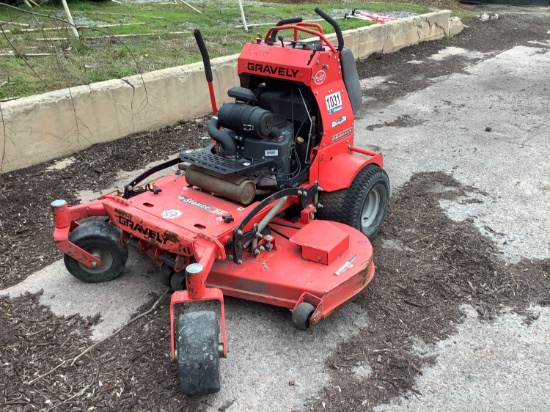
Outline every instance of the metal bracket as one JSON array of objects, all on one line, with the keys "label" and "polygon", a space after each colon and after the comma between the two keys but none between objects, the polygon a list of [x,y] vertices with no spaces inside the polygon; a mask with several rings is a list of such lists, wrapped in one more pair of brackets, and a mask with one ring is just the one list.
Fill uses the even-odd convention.
[{"label": "metal bracket", "polygon": [[294,196],[298,198],[302,208],[306,208],[316,196],[318,192],[318,185],[316,181],[310,188],[289,188],[281,190],[262,200],[241,222],[233,231],[233,238],[231,239],[232,251],[232,258],[233,262],[238,264],[242,263],[242,255],[245,248],[256,236],[256,230],[250,230],[244,233],[243,230],[252,220],[258,213],[272,203],[286,196]]}]

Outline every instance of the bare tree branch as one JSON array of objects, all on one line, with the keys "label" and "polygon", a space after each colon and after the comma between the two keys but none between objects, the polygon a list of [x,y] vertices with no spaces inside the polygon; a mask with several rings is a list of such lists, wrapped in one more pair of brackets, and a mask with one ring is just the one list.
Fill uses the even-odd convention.
[{"label": "bare tree branch", "polygon": [[10,40],[7,35],[4,31],[4,29],[2,25],[0,25],[0,30],[2,33],[7,42],[17,55],[21,57],[25,63],[29,68],[36,76],[41,81],[43,82],[45,86],[49,88],[50,87],[48,83],[38,75],[38,74],[34,69],[29,63],[25,57],[23,53],[20,53],[13,43]]}]

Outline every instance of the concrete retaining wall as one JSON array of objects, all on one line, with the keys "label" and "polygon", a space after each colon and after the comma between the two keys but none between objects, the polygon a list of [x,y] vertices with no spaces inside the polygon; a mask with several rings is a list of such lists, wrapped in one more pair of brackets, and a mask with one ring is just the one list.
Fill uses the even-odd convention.
[{"label": "concrete retaining wall", "polygon": [[[138,132],[155,129],[208,113],[211,109],[202,63],[196,63],[115,80],[111,80],[47,93],[6,102],[0,104],[0,147],[2,151],[0,170],[6,172],[72,154],[96,143],[111,141]],[[450,18],[450,11],[442,11],[344,32],[345,44],[352,49],[356,58],[363,58],[375,52],[389,53],[421,41],[432,40],[456,34],[463,29],[459,19]],[[212,59],[215,89],[219,105],[227,98],[226,90],[239,83],[236,73],[237,55]]]}]

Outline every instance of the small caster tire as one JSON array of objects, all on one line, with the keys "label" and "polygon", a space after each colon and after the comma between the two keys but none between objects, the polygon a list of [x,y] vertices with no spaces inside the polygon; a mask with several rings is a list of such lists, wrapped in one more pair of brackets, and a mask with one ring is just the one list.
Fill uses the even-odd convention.
[{"label": "small caster tire", "polygon": [[178,378],[181,389],[184,394],[191,397],[198,397],[218,392],[221,386],[220,379],[220,360],[218,348],[219,342],[218,336],[219,330],[217,315],[214,311],[196,311],[182,314],[178,320],[176,342],[178,370]]},{"label": "small caster tire", "polygon": [[171,287],[171,277],[174,272],[173,268],[165,264],[161,267],[159,275],[160,275],[160,280],[163,285]]},{"label": "small caster tire", "polygon": [[185,271],[181,271],[183,272],[173,272],[170,278],[170,286],[173,291],[176,291],[185,290],[186,286],[186,278]]},{"label": "small caster tire", "polygon": [[314,306],[306,302],[302,302],[296,307],[292,313],[292,322],[295,328],[301,331],[306,331],[310,326],[310,319],[312,315],[315,310]]},{"label": "small caster tire", "polygon": [[82,281],[88,283],[99,283],[113,280],[121,274],[124,268],[128,258],[128,251],[126,245],[120,244],[120,233],[118,229],[109,223],[97,220],[85,222],[72,231],[69,235],[69,240],[89,253],[99,258],[102,262],[100,266],[93,268],[89,268],[68,255],[64,254],[64,262],[67,269],[73,276]]}]

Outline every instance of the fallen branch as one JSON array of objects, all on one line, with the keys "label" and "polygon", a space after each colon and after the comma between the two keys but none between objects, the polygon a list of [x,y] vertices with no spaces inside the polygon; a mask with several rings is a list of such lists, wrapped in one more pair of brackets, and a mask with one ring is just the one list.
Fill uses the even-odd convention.
[{"label": "fallen branch", "polygon": [[157,299],[150,309],[136,316],[129,321],[125,324],[120,327],[114,334],[110,335],[88,347],[79,354],[70,360],[66,359],[47,372],[26,383],[29,385],[49,375],[61,367],[69,362],[72,367],[75,362],[87,353],[108,340],[116,336],[126,327],[143,317],[154,311],[158,306],[161,301],[170,289],[168,287],[163,294]]},{"label": "fallen branch", "polygon": [[[142,17],[149,18],[157,19],[161,19],[165,20],[166,19],[165,17],[155,16],[145,16],[133,14],[122,14],[118,13],[100,12],[94,11],[94,15],[96,14],[111,15],[115,15],[119,17],[122,16]],[[73,14],[81,14],[85,12],[79,11],[73,11]]]},{"label": "fallen branch", "polygon": [[[149,36],[159,35],[174,34],[187,34],[190,32],[184,31],[180,31],[176,32],[155,32],[151,33],[131,34],[125,34],[111,35],[91,37],[86,37],[82,39],[84,40],[102,39],[109,38],[124,38],[128,37]],[[59,38],[37,39],[35,41],[65,41],[70,39],[64,37]]]},{"label": "fallen branch", "polygon": [[[202,12],[197,9],[190,4],[183,0],[179,0],[182,3],[189,7],[195,11],[200,14],[202,14]],[[174,0],[175,4],[177,1],[177,0]]]},{"label": "fallen branch", "polygon": [[9,53],[0,53],[0,57],[36,57],[51,56],[54,54],[50,53],[25,53],[21,54]]},{"label": "fallen branch", "polygon": [[87,25],[77,26],[77,28],[105,28],[116,27],[125,26],[140,25],[144,25],[147,23],[143,22],[136,22],[134,23],[129,23],[111,24],[97,25],[91,26]]},{"label": "fallen branch", "polygon": [[404,302],[412,306],[414,306],[420,308],[428,308],[434,305],[423,305],[410,300],[404,299],[403,300]]},{"label": "fallen branch", "polygon": [[88,37],[85,39],[99,39],[113,37],[117,38],[121,38],[139,36],[152,36],[156,35],[177,34],[187,34],[190,32],[186,31],[179,31],[175,32],[154,32],[150,33],[132,34],[128,34],[110,35],[94,37]]},{"label": "fallen branch", "polygon": [[72,396],[51,407],[45,410],[44,412],[45,412],[58,408],[59,406],[68,402],[75,398],[75,397],[83,395],[85,391],[87,391],[92,385],[93,384],[89,384],[81,390]]},{"label": "fallen branch", "polygon": [[65,41],[70,39],[65,37],[64,37],[61,37],[57,38],[43,38],[36,39],[34,40],[44,42],[49,41]]},{"label": "fallen branch", "polygon": [[[84,29],[91,28],[89,29],[102,28],[108,28],[124,26],[139,25],[145,25],[145,22],[138,22],[134,23],[112,24],[96,25],[98,26],[80,25],[76,26],[77,29]],[[66,26],[61,26],[57,27],[36,28],[22,29],[18,29],[17,32],[21,32],[30,33],[34,32],[53,31],[63,30],[67,28]],[[5,30],[5,33],[9,33],[14,30]]]},{"label": "fallen branch", "polygon": [[2,21],[1,20],[0,25],[12,25],[24,27],[29,27],[30,25],[31,24],[22,23],[7,21]]}]

